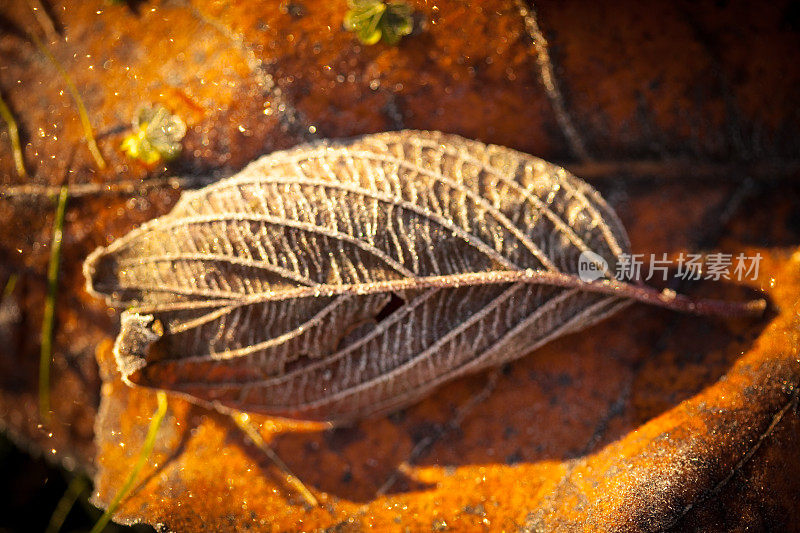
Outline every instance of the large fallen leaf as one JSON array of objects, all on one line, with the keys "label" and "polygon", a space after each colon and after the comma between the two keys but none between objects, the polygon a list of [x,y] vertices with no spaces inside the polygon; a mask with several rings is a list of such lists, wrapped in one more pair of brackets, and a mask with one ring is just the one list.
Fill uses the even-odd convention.
[{"label": "large fallen leaf", "polygon": [[114,352],[124,381],[180,392],[207,404],[294,418],[345,422],[393,411],[417,401],[446,381],[514,360],[559,336],[586,328],[638,299],[698,311],[727,309],[642,287],[639,277],[626,284],[623,254],[630,256],[629,241],[616,215],[592,188],[565,170],[520,152],[436,132],[401,131],[367,136],[350,142],[326,142],[265,156],[232,177],[184,196],[170,213],[95,251],[86,261],[87,290],[125,309]]},{"label": "large fallen leaf", "polygon": [[[95,469],[92,423],[101,396],[94,351],[110,356],[109,339],[118,332],[117,314],[84,292],[81,263],[93,249],[172,209],[179,195],[175,188],[207,179],[161,179],[116,150],[141,103],[161,103],[189,125],[182,156],[170,171],[203,177],[222,166],[230,174],[264,153],[297,144],[312,125],[324,137],[344,137],[401,127],[450,131],[564,162],[571,154],[540,81],[535,50],[513,1],[411,3],[429,25],[397,47],[353,47],[353,36],[339,29],[346,2],[295,2],[287,11],[274,5],[212,1],[123,3],[43,1],[65,40],[50,45],[82,94],[109,168],[101,173],[92,165],[75,109],[59,77],[22,35],[38,27],[27,2],[8,2],[2,7],[0,91],[19,122],[30,179],[17,178],[5,127],[0,128],[0,283],[19,273],[14,299],[21,311],[0,351],[0,418],[17,441],[72,468]],[[798,245],[797,153],[800,146],[796,11],[789,2],[751,3],[535,2],[565,104],[594,161],[571,161],[565,166],[601,190],[623,219],[637,254],[713,249],[737,253],[753,245],[775,260],[759,281],[785,311],[798,296],[780,272],[781,249]],[[638,306],[597,328],[559,340],[515,364],[486,401],[473,409],[457,430],[416,461],[394,488],[397,495],[373,504],[362,520],[397,528],[395,520],[428,529],[435,505],[456,526],[517,528],[567,465],[590,457],[717,383],[741,357],[752,362],[753,340],[759,338],[757,361],[775,357],[775,369],[785,369],[791,360],[770,339],[790,350],[789,329],[748,322],[724,322],[676,315]],[[120,517],[187,526],[271,523],[303,529],[301,507],[284,508],[293,491],[273,481],[271,466],[217,415],[189,405],[171,398],[184,448],[170,449],[174,468],[183,467],[186,492],[158,477],[150,479]],[[402,415],[334,433],[283,432],[272,444],[314,491],[327,491],[351,510],[372,498],[391,470],[484,386],[482,376],[455,381]],[[798,489],[796,414],[790,409],[728,483],[693,507],[678,527],[781,529],[779,520],[791,520]],[[56,191],[66,181],[72,194],[66,216],[55,336],[51,425],[42,428],[36,412],[38,342],[54,209],[44,186]],[[106,502],[122,484],[155,404],[148,394],[113,385],[102,390],[118,393],[108,409],[131,434],[100,434],[100,494]],[[753,417],[741,411],[742,447],[780,402],[753,393],[775,383],[738,365]],[[744,295],[700,286],[689,293],[734,299]],[[282,106],[307,122],[289,129]],[[127,416],[117,401],[145,402]],[[31,196],[6,196],[7,190],[31,188]],[[312,513],[305,523],[334,521]],[[229,475],[235,494],[221,487]]]},{"label": "large fallen leaf", "polygon": [[[518,358],[555,337],[588,326],[629,303],[613,293],[596,293],[578,278],[580,257],[591,252],[604,269],[598,275],[613,280],[618,256],[631,250],[617,217],[593,189],[558,167],[515,151],[442,134],[408,131],[368,136],[353,142],[326,143],[263,157],[232,178],[184,196],[170,213],[93,252],[86,263],[87,288],[117,307],[126,307],[115,352],[124,379],[139,384],[178,391],[210,404],[291,417],[328,420],[351,420],[403,407],[449,379]],[[505,281],[503,275],[517,275],[517,283]]]},{"label": "large fallen leaf", "polygon": [[[769,458],[798,444],[796,405],[800,376],[797,295],[800,288],[800,250],[793,255],[771,254],[762,269],[763,281],[780,312],[759,335],[757,327],[719,346],[670,339],[656,361],[648,362],[647,338],[658,339],[668,313],[638,307],[628,317],[611,319],[602,326],[627,332],[597,345],[598,327],[550,344],[514,366],[495,392],[466,416],[460,429],[412,465],[406,462],[415,442],[436,435],[436,424],[446,424],[454,407],[479,391],[482,379],[457,382],[442,392],[454,402],[426,401],[397,418],[382,419],[334,431],[296,423],[254,416],[263,436],[323,502],[320,508],[308,509],[258,448],[252,447],[228,417],[202,409],[172,395],[168,421],[162,426],[156,455],[150,459],[150,473],[117,517],[122,521],[142,520],[171,529],[235,530],[247,527],[306,530],[335,525],[426,528],[444,526],[478,528],[525,527],[545,531],[557,526],[654,530],[692,522],[722,530],[726,520],[747,524],[765,515],[729,513],[725,510],[767,502],[775,512],[773,525],[791,524],[797,509],[789,504],[798,487],[795,479],[782,472],[799,466],[791,454],[776,469]],[[107,502],[137,454],[156,401],[154,393],[122,383],[108,342],[98,352],[106,381],[97,431],[99,448],[98,503]],[[682,394],[679,382],[653,386],[650,382],[675,363],[668,360],[690,356],[693,348],[704,354],[706,368],[729,368],[715,383],[652,419],[647,410],[664,386],[663,406]],[[694,317],[680,317],[683,331],[704,331],[718,341],[733,326]],[[399,468],[400,480],[387,497],[376,495],[379,487]],[[747,472],[756,472],[770,482],[756,480]]]}]

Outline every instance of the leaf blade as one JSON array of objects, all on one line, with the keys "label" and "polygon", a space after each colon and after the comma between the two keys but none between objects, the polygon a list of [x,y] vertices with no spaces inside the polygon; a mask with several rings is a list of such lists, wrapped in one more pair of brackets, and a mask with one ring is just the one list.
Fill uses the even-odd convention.
[{"label": "leaf blade", "polygon": [[[437,133],[408,131],[373,135],[350,141],[324,142],[266,156],[232,177],[184,196],[169,215],[144,225],[86,260],[88,287],[116,304],[134,304],[131,313],[164,325],[165,334],[156,336],[168,355],[153,356],[137,343],[119,359],[143,359],[128,372],[135,383],[181,390],[203,403],[243,410],[317,419],[349,420],[414,401],[448,378],[524,355],[536,343],[579,328],[615,310],[620,299],[589,291],[575,277],[580,252],[595,250],[613,266],[616,252],[629,250],[626,233],[613,212],[590,187],[557,167],[515,151]],[[376,319],[391,292],[405,303],[379,324]],[[148,321],[132,317],[135,334],[147,336]]]}]

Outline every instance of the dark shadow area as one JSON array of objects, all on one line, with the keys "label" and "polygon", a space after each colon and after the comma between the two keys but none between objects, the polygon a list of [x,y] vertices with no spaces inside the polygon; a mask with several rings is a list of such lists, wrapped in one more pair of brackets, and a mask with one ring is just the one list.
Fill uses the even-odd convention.
[{"label": "dark shadow area", "polygon": [[[40,458],[34,457],[17,447],[4,433],[0,433],[0,531],[31,532],[45,530],[55,509],[75,475],[53,465]],[[100,517],[102,512],[87,501],[91,493],[91,483],[87,481],[87,485],[65,518],[61,531],[89,531]],[[151,527],[144,525],[138,525],[130,527],[121,526],[112,522],[105,528],[106,532],[134,532],[143,533],[153,531]]]},{"label": "dark shadow area", "polygon": [[[400,459],[389,461],[366,459],[370,464],[372,474],[368,477],[361,476],[356,472],[363,470],[364,463],[348,460],[340,454],[342,447],[367,437],[359,427],[333,429],[321,434],[291,434],[296,439],[292,442],[284,440],[289,434],[283,434],[271,444],[273,448],[297,478],[313,491],[322,491],[342,497],[352,501],[364,502],[371,501],[389,476],[396,475],[396,479],[389,493],[423,491],[434,486],[413,479],[395,470]],[[300,505],[306,505],[294,487],[287,482],[284,475],[260,448],[256,446],[228,419],[223,422],[230,427],[228,434],[228,442],[242,448],[272,482],[281,487],[290,503]],[[336,461],[326,460],[322,466],[315,462],[313,466],[289,453],[282,451],[286,445],[294,447],[299,446],[312,453],[320,449],[320,441],[338,456]]]},{"label": "dark shadow area", "polygon": [[[272,446],[306,485],[352,501],[367,502],[374,498],[377,491],[422,441],[430,441],[412,464],[450,468],[471,464],[520,464],[549,460],[566,461],[590,454],[718,381],[743,352],[747,352],[770,319],[750,320],[683,315],[637,304],[587,330],[557,340],[510,365],[499,385],[484,402],[476,406],[456,429],[447,426],[459,405],[480,392],[486,380],[486,372],[444,385],[421,403],[389,416],[390,425],[367,420],[351,427],[341,427],[318,434],[286,433],[275,436]],[[735,300],[759,297],[758,293],[733,286],[704,283],[691,295],[715,296]],[[324,467],[291,458],[292,449],[327,450]],[[388,493],[423,491],[425,486],[401,474]],[[375,443],[375,452],[367,456],[347,455],[348,449],[363,449],[367,443]],[[430,405],[440,403],[450,405],[446,412],[435,411],[437,418],[430,418]],[[557,361],[595,358],[583,368]],[[369,476],[355,474],[364,471],[363,463],[371,464]],[[602,396],[587,402],[587,391]],[[441,399],[460,398],[462,402]]]},{"label": "dark shadow area", "polygon": [[[636,304],[584,331],[558,339],[511,364],[500,385],[454,429],[447,427],[458,407],[483,390],[486,373],[457,380],[438,389],[432,397],[389,417],[392,426],[369,421],[325,432],[322,437],[306,434],[280,434],[272,444],[282,457],[313,442],[331,449],[364,448],[364,443],[375,443],[375,452],[367,457],[327,456],[325,470],[299,461],[291,463],[296,475],[310,487],[363,503],[375,497],[375,492],[410,455],[415,446],[426,439],[433,441],[412,463],[425,466],[454,467],[470,464],[521,464],[548,460],[567,461],[591,454],[719,381],[743,353],[747,353],[777,311],[770,307],[763,317],[734,319],[694,316]],[[673,205],[704,203],[704,208],[681,216],[666,209],[651,216],[687,229],[674,228],[655,234],[653,253],[686,250],[704,252],[740,247],[739,241],[758,235],[758,246],[789,245],[800,241],[800,228],[791,224],[794,211],[788,207],[800,205],[796,193],[788,194],[778,188],[744,182],[731,185],[709,184],[689,190],[683,185],[666,186],[665,198]],[[674,277],[674,268],[668,280],[647,282],[658,289],[670,288],[688,296],[738,302],[766,297],[763,293],[734,280],[687,281]],[[649,204],[662,195],[643,184],[624,191],[621,210],[632,205],[634,209],[620,214],[634,217],[640,204]],[[356,462],[371,462],[382,476],[349,474],[345,485],[332,472],[352,471]],[[632,234],[635,253],[640,251],[653,231]],[[425,488],[398,482],[390,490],[397,492],[421,490]],[[788,224],[777,224],[768,216],[776,212]],[[629,226],[641,232],[642,220],[633,220]],[[756,234],[748,229],[752,220],[760,227]],[[764,213],[763,220],[751,218],[756,213]],[[446,409],[434,407],[444,402]]]}]

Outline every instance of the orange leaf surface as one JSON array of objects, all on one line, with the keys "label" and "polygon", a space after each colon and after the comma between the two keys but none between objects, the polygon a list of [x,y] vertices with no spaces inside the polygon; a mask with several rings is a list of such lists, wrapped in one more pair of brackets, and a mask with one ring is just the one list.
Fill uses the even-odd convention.
[{"label": "orange leaf surface", "polygon": [[[66,467],[95,473],[97,504],[110,502],[135,462],[156,404],[154,392],[121,385],[110,359],[110,342],[118,331],[117,314],[85,293],[81,265],[89,251],[172,209],[181,187],[203,184],[216,169],[230,175],[260,155],[315,137],[342,137],[403,127],[446,131],[558,161],[600,190],[624,220],[635,253],[760,252],[765,258],[751,292],[731,284],[701,283],[680,288],[696,296],[743,300],[765,290],[777,311],[760,321],[696,318],[640,306],[582,333],[560,339],[514,364],[499,375],[490,393],[486,374],[455,381],[403,413],[336,430],[253,417],[264,437],[323,504],[308,510],[289,482],[228,418],[173,397],[154,452],[135,492],[122,505],[117,520],[146,522],[177,530],[359,528],[479,530],[577,528],[612,529],[792,530],[799,522],[800,469],[797,392],[800,375],[798,328],[800,213],[800,113],[797,12],[790,4],[535,2],[536,10],[568,116],[592,158],[579,161],[541,81],[539,54],[514,1],[412,3],[420,18],[419,30],[396,46],[361,47],[340,26],[347,2],[304,2],[301,10],[270,4],[219,2],[44,2],[65,40],[47,43],[81,92],[108,169],[95,169],[75,108],[59,76],[23,35],[40,29],[26,1],[11,2],[1,8],[0,51],[4,60],[0,91],[18,121],[29,179],[17,178],[6,130],[0,127],[0,284],[16,273],[20,278],[11,297],[21,312],[0,323],[0,425],[33,453],[45,453]],[[48,195],[67,182],[72,193],[65,218],[51,380],[53,415],[44,427],[37,415],[37,359],[54,209]],[[116,150],[140,104],[162,104],[188,126],[181,156],[167,167],[148,168]],[[396,479],[386,495],[377,494],[389,478]]]}]

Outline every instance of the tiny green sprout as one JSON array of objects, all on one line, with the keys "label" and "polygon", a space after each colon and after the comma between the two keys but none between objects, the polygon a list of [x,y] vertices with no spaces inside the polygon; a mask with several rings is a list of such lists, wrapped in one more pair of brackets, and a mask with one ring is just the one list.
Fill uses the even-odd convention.
[{"label": "tiny green sprout", "polygon": [[381,0],[349,0],[348,4],[350,8],[344,18],[344,26],[347,31],[355,32],[360,42],[366,45],[375,44],[382,39],[389,45],[396,45],[402,37],[411,33],[413,29],[412,8],[404,2],[393,2],[387,3]]},{"label": "tiny green sprout", "polygon": [[143,107],[139,109],[133,122],[133,132],[125,137],[120,147],[129,157],[141,160],[148,165],[152,165],[162,160],[168,161],[178,156],[181,151],[181,142],[186,132],[186,125],[177,115],[173,115],[161,105],[154,107]]}]

